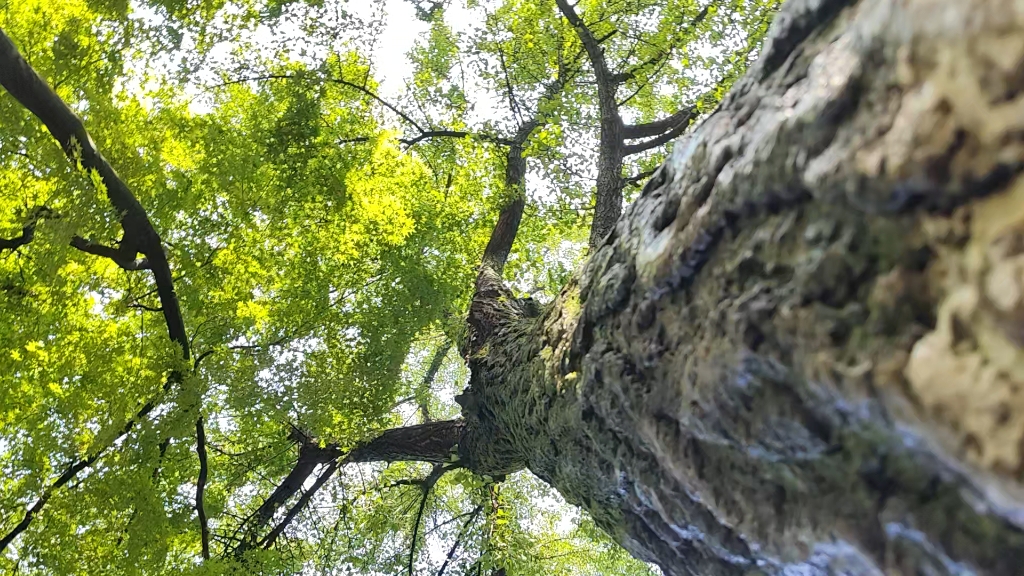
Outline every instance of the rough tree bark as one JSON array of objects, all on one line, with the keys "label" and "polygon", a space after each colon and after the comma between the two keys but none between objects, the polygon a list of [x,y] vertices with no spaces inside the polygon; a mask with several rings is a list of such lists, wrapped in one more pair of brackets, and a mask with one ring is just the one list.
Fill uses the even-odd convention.
[{"label": "rough tree bark", "polygon": [[530,315],[491,272],[481,273],[469,320],[470,387],[459,399],[466,420],[458,448],[463,465],[492,476],[527,467],[589,513],[632,554],[660,565],[667,574],[1024,574],[1024,353],[1024,179],[1024,2],[1014,0],[791,0],[777,18],[762,56],[716,112],[675,151],[556,302],[539,316]]}]

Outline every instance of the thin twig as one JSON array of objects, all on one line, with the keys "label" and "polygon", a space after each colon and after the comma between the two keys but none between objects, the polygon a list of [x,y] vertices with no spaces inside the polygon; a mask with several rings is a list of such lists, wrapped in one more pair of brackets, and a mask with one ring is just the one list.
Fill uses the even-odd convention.
[{"label": "thin twig", "polygon": [[483,509],[483,505],[477,505],[475,509],[472,512],[469,519],[465,522],[456,539],[449,551],[445,560],[437,572],[436,576],[442,576],[453,558],[464,536],[471,524],[472,524]]},{"label": "thin twig", "polygon": [[[426,131],[422,126],[397,107],[364,86],[341,78],[327,77],[322,77],[318,80],[348,87],[361,93],[389,109],[414,128],[421,133]],[[230,80],[207,87],[210,89],[215,89],[231,85],[269,80],[300,80],[309,78],[319,79],[311,76],[296,74],[267,74]]]}]

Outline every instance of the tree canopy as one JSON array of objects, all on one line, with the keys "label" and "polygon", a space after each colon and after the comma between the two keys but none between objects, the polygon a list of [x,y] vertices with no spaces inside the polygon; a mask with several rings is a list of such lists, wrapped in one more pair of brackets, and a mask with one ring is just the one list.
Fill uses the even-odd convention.
[{"label": "tree canopy", "polygon": [[[448,454],[423,462],[378,449],[387,432],[405,425],[439,426],[461,410],[455,401],[468,375],[459,351],[478,268],[490,260],[523,301],[541,305],[553,299],[588,249],[659,164],[672,140],[709,113],[755,56],[778,1],[523,0],[411,2],[423,30],[409,53],[409,74],[401,89],[385,93],[379,79],[390,72],[374,55],[396,1],[359,8],[339,0],[27,0],[0,5],[0,183],[0,464],[0,572],[36,574],[279,573],[344,574],[650,574],[653,569],[631,557],[538,479],[522,472],[503,478],[474,476]],[[494,248],[501,222],[511,223],[515,244]]]}]

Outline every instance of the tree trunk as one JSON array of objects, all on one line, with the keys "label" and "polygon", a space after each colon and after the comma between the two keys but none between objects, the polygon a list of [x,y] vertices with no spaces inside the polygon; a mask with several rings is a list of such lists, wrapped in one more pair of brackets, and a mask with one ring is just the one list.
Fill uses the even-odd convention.
[{"label": "tree trunk", "polygon": [[470,386],[459,399],[466,420],[458,449],[462,462],[476,472],[497,475],[527,467],[589,513],[630,552],[675,574],[1024,574],[1024,353],[1024,180],[1017,177],[1024,158],[1024,3],[1016,0],[791,0],[777,18],[760,60],[705,123],[675,151],[560,297],[539,318],[510,294],[495,273],[481,272],[465,351],[472,371]]}]

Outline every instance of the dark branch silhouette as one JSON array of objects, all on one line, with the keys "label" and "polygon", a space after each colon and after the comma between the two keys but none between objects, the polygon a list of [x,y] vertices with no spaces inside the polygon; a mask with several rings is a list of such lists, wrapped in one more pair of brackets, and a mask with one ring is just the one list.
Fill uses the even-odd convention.
[{"label": "dark branch silhouette", "polygon": [[440,138],[472,138],[501,145],[508,146],[512,144],[512,140],[491,134],[466,131],[450,130],[429,130],[422,131],[417,135],[413,137],[400,138],[399,142],[409,147],[427,139]]},{"label": "dark branch silhouette", "polygon": [[[556,4],[566,21],[574,28],[590,59],[598,95],[598,109],[600,117],[600,133],[598,153],[598,169],[593,217],[589,245],[592,251],[608,235],[622,212],[623,188],[632,182],[622,177],[623,162],[627,156],[649,150],[665,144],[683,133],[696,115],[696,108],[687,108],[658,121],[636,125],[624,125],[619,109],[641,91],[646,84],[642,82],[631,95],[621,102],[615,99],[620,85],[638,78],[642,71],[655,67],[653,73],[647,74],[649,83],[651,76],[657,75],[671,57],[675,41],[667,48],[660,49],[646,59],[623,71],[613,72],[610,68],[600,43],[612,35],[614,31],[598,39],[568,0],[556,0]],[[680,24],[681,31],[692,30],[706,18],[709,7],[705,7],[686,25]],[[626,145],[625,140],[648,139]],[[635,52],[635,45],[629,49],[629,57]]]},{"label": "dark branch silhouette", "polygon": [[697,114],[695,107],[689,107],[681,110],[663,119],[643,124],[629,125],[624,126],[623,133],[624,138],[629,139],[635,139],[655,137],[677,128],[681,125],[687,126]]},{"label": "dark branch silhouette", "polygon": [[603,50],[590,29],[579,16],[568,0],[556,0],[556,4],[563,15],[576,32],[588,55],[596,82],[600,120],[600,137],[596,191],[595,211],[592,223],[589,244],[592,248],[606,236],[621,213],[623,184],[621,173],[623,157],[623,125],[616,100],[617,83],[607,64]]},{"label": "dark branch silhouette", "polygon": [[210,535],[204,501],[204,494],[208,473],[208,468],[205,431],[202,416],[196,421],[197,453],[200,464],[200,468],[197,480],[196,493],[196,508],[200,527],[202,556],[205,560],[210,558],[209,539]]},{"label": "dark branch silhouette", "polygon": [[136,258],[137,252],[130,248],[130,244],[122,242],[123,248],[115,248],[91,241],[80,236],[74,236],[69,245],[79,250],[90,254],[107,258],[111,260],[121,268],[128,271],[147,270],[151,269],[149,261],[145,258]]},{"label": "dark branch silhouette", "polygon": [[[73,163],[98,175],[104,186],[108,200],[119,215],[123,234],[121,253],[131,256],[124,261],[135,261],[135,255],[141,252],[154,276],[157,292],[169,337],[179,346],[184,360],[190,361],[190,347],[169,264],[162,242],[142,205],[98,150],[82,121],[24,59],[8,36],[0,30],[0,84],[23,106],[42,121]],[[131,431],[135,425],[155,408],[157,400],[150,400],[141,407],[108,442],[84,458],[69,465],[57,479],[44,489],[35,504],[27,510],[22,520],[0,540],[0,551],[4,550],[20,533],[27,529],[35,515],[39,513],[55,492],[76,477],[78,473],[94,464],[103,453]],[[184,375],[177,371],[171,371],[164,385],[164,392],[183,380]]]},{"label": "dark branch silhouette", "polygon": [[444,561],[437,572],[436,576],[443,576],[448,566],[453,559],[458,549],[461,544],[462,540],[469,528],[483,510],[483,505],[477,505],[470,514],[468,519],[466,520],[457,536],[455,541],[450,548]]},{"label": "dark branch silhouette", "polygon": [[56,216],[48,207],[42,206],[33,210],[27,222],[23,225],[21,234],[15,237],[8,239],[0,238],[0,250],[15,250],[31,242],[34,238],[36,227],[39,221],[45,218],[52,218]]},{"label": "dark branch silhouette", "polygon": [[308,491],[304,492],[296,504],[291,507],[282,521],[272,529],[270,533],[261,541],[260,545],[266,549],[270,548],[298,514],[302,510],[306,507],[311,499],[319,490],[333,475],[339,467],[339,461],[335,458],[329,462],[323,472],[319,475],[314,483]]},{"label": "dark branch silhouette", "polygon": [[298,456],[295,464],[290,472],[256,510],[252,517],[252,525],[247,527],[248,537],[243,539],[235,549],[235,554],[239,555],[256,544],[258,531],[270,521],[277,510],[284,505],[298,492],[317,466],[337,459],[342,452],[335,446],[320,447],[318,439],[306,437],[299,444]]},{"label": "dark branch silhouette", "polygon": [[661,146],[670,142],[684,133],[689,126],[690,122],[688,119],[670,130],[654,138],[634,144],[627,145],[623,148],[626,156],[646,151]]},{"label": "dark branch silhouette", "polygon": [[657,168],[646,170],[635,175],[625,179],[625,184],[629,186],[639,186],[641,182],[651,176],[656,172]]}]

